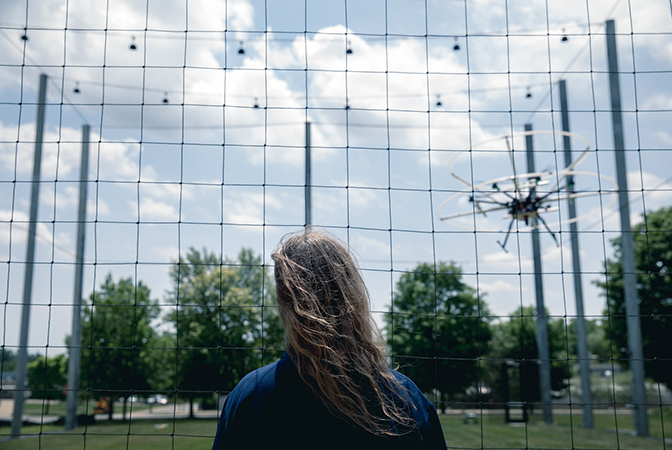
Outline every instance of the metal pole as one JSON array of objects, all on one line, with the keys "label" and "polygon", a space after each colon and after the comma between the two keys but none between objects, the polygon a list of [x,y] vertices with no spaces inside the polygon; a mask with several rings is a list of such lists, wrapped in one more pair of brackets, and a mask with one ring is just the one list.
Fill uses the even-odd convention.
[{"label": "metal pole", "polygon": [[[540,392],[544,422],[549,425],[553,424],[551,396],[551,377],[549,351],[547,320],[544,302],[540,245],[539,235],[536,218],[532,216],[532,238],[537,316],[536,321],[536,331],[538,355]],[[526,140],[527,169],[529,173],[535,172],[533,136],[528,133]],[[532,125],[530,124],[525,124],[525,131],[532,131]],[[531,188],[530,196],[534,195],[535,188]]]},{"label": "metal pole", "polygon": [[[577,224],[574,220],[576,216],[576,199],[568,199],[569,224],[570,230],[576,310],[577,345],[582,392],[583,414],[583,427],[588,428],[594,428],[590,378],[589,357],[583,300],[582,281]],[[560,93],[562,128],[566,133],[570,131],[569,123],[568,106],[565,80],[560,80],[559,85]],[[563,135],[563,143],[566,168],[572,163],[570,135]],[[567,192],[569,196],[574,193],[574,179],[570,174],[567,178]]]},{"label": "metal pole", "polygon": [[68,382],[66,420],[65,430],[71,430],[77,426],[77,409],[81,359],[81,336],[82,332],[81,311],[85,242],[85,231],[88,169],[89,163],[89,143],[90,125],[82,125],[82,142],[80,176],[79,206],[78,213],[77,241],[73,309],[68,374]]},{"label": "metal pole", "polygon": [[21,435],[22,419],[26,373],[28,338],[32,292],[32,286],[34,263],[36,232],[38,208],[44,124],[47,80],[46,74],[40,74],[38,101],[33,173],[31,192],[31,201],[24,281],[23,300],[19,345],[17,357],[16,376],[16,386],[14,394],[14,403],[12,425],[12,435],[16,437]]},{"label": "metal pole", "polygon": [[644,383],[645,379],[637,287],[637,280],[634,247],[634,240],[631,227],[628,193],[624,137],[621,109],[620,90],[615,32],[615,25],[612,19],[606,22],[607,28],[607,46],[614,143],[618,189],[621,229],[622,263],[624,294],[626,304],[629,357],[633,383],[633,423],[636,434],[642,436],[648,436],[649,432]]},{"label": "metal pole", "polygon": [[305,225],[306,232],[312,223],[312,219],[311,215],[312,211],[311,188],[312,179],[311,168],[311,123],[306,120],[305,127]]}]

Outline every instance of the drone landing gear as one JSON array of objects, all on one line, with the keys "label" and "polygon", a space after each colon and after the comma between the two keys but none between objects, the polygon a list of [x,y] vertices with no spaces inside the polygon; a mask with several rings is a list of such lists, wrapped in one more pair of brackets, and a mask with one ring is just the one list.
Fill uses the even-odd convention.
[{"label": "drone landing gear", "polygon": [[511,220],[508,227],[507,232],[505,236],[504,242],[502,243],[498,240],[497,242],[502,248],[505,252],[506,253],[508,253],[508,251],[505,247],[509,237],[513,224],[516,219],[515,218],[515,217],[511,219]]},{"label": "drone landing gear", "polygon": [[[497,242],[504,252],[509,253],[506,247],[507,242],[509,238],[513,224],[517,218],[513,217],[510,222],[503,243],[498,240]],[[557,247],[559,247],[559,243],[555,235],[548,226],[545,220],[540,216],[535,217],[541,222],[546,230],[552,237]]]},{"label": "drone landing gear", "polygon": [[551,231],[546,222],[541,216],[537,216],[537,219],[543,224],[545,228],[552,237],[557,247],[559,247],[559,243],[554,233]]}]

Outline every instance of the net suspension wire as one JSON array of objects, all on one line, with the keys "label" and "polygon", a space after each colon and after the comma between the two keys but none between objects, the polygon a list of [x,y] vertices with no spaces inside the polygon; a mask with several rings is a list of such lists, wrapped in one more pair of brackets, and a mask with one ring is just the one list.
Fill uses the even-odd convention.
[{"label": "net suspension wire", "polygon": [[[325,193],[344,192],[344,222],[325,226],[343,238],[355,253],[365,240],[362,236],[382,236],[388,259],[360,258],[365,277],[385,276],[384,285],[390,290],[386,306],[374,305],[373,312],[380,317],[387,316],[393,325],[386,330],[389,342],[395,339],[395,318],[425,317],[430,320],[433,335],[432,356],[406,354],[390,343],[390,359],[431,365],[432,378],[435,386],[443,375],[442,362],[470,360],[441,355],[438,346],[442,322],[447,317],[441,311],[438,269],[445,256],[446,236],[473,236],[473,254],[465,251],[454,260],[470,268],[464,274],[472,285],[477,304],[476,316],[458,317],[457,320],[478,320],[477,361],[479,375],[474,385],[480,397],[487,387],[483,374],[489,363],[500,362],[487,354],[487,341],[481,319],[493,318],[493,323],[509,320],[505,315],[487,312],[487,280],[497,274],[489,271],[487,256],[493,252],[491,239],[499,230],[485,230],[475,216],[490,211],[471,201],[470,211],[440,215],[439,211],[461,197],[482,195],[485,199],[493,199],[488,184],[512,185],[501,191],[515,195],[531,188],[521,180],[537,177],[557,192],[547,203],[594,196],[599,204],[590,215],[599,215],[599,219],[584,223],[589,214],[579,215],[580,234],[600,234],[603,263],[611,258],[610,231],[604,225],[616,213],[610,209],[616,200],[611,193],[619,188],[607,174],[600,156],[610,149],[597,140],[604,132],[598,128],[599,113],[595,77],[603,73],[593,69],[594,51],[604,52],[602,43],[594,42],[605,22],[591,22],[589,2],[587,0],[585,25],[551,23],[549,5],[545,4],[546,27],[510,28],[510,2],[504,1],[505,31],[470,33],[475,7],[467,1],[457,2],[464,7],[463,30],[449,30],[452,34],[440,35],[432,32],[429,1],[421,3],[424,16],[422,31],[407,34],[394,32],[388,14],[393,5],[384,0],[384,33],[369,33],[350,30],[359,22],[353,19],[354,3],[343,0],[343,33],[315,32],[309,29],[309,1],[303,1],[303,32],[273,31],[268,0],[262,2],[264,10],[258,18],[264,30],[230,29],[230,2],[224,1],[224,31],[193,29],[189,14],[196,2],[185,0],[183,31],[152,27],[150,19],[154,2],[144,1],[144,28],[118,29],[111,26],[111,4],[105,1],[105,28],[70,27],[71,17],[78,11],[66,0],[64,27],[32,26],[26,1],[25,24],[0,22],[0,32],[6,44],[21,54],[21,65],[0,63],[0,69],[18,68],[18,100],[0,100],[0,110],[15,111],[16,139],[0,140],[0,144],[13,147],[13,166],[0,185],[12,194],[0,208],[9,208],[9,219],[0,219],[8,231],[5,301],[3,307],[2,357],[0,374],[6,372],[4,354],[17,349],[9,333],[12,309],[19,304],[10,288],[24,262],[16,256],[16,247],[21,247],[18,232],[26,232],[29,221],[20,220],[22,189],[29,183],[21,178],[20,155],[22,146],[31,143],[22,133],[32,119],[24,117],[37,103],[26,101],[26,92],[31,92],[24,78],[38,72],[49,73],[50,98],[59,98],[48,106],[59,112],[49,123],[55,135],[55,177],[41,182],[49,187],[49,217],[38,219],[36,233],[49,255],[35,267],[46,266],[47,301],[34,306],[46,310],[46,326],[43,335],[47,343],[28,346],[44,363],[43,383],[48,384],[47,363],[68,348],[56,340],[57,306],[72,306],[60,301],[60,270],[73,265],[74,253],[59,235],[61,228],[77,222],[60,218],[68,181],[66,158],[69,145],[79,142],[69,140],[64,131],[75,124],[92,124],[98,135],[91,138],[92,155],[96,154],[95,176],[88,181],[94,209],[87,221],[92,249],[83,260],[89,275],[85,287],[90,322],[97,320],[99,284],[109,270],[117,277],[129,273],[134,287],[133,324],[144,305],[139,298],[138,288],[147,269],[175,267],[178,280],[186,268],[180,261],[147,261],[143,253],[144,226],[174,225],[176,230],[176,255],[181,258],[191,245],[191,226],[218,227],[219,242],[212,242],[220,260],[216,270],[220,285],[230,268],[245,268],[261,272],[260,303],[254,306],[259,312],[260,342],[252,347],[261,365],[273,361],[282,349],[269,346],[265,332],[273,306],[265,294],[274,288],[267,283],[266,275],[272,273],[268,251],[277,241],[279,230],[288,231],[309,224],[293,219],[285,223],[274,223],[276,193],[282,189],[307,188],[299,182],[278,182],[276,150],[292,151],[302,147],[300,143],[278,145],[273,141],[271,133],[293,125],[313,124],[313,155],[343,150],[344,183],[319,180],[319,156],[314,156],[313,204]],[[152,351],[172,350],[171,387],[150,391],[170,396],[169,436],[172,448],[178,447],[178,437],[194,439],[193,443],[213,436],[181,432],[180,395],[186,394],[178,385],[184,350],[216,352],[217,359],[224,366],[226,351],[244,351],[244,347],[228,347],[221,332],[217,341],[206,347],[190,347],[180,342],[182,327],[189,327],[180,316],[194,305],[189,304],[187,289],[178,281],[174,300],[157,301],[163,311],[174,310],[175,320],[175,347],[143,347],[133,327],[130,347],[114,347],[129,352],[133,374],[139,367],[140,348]],[[642,204],[649,267],[653,257],[646,214],[656,205],[650,194],[669,191],[669,176],[651,187],[646,179],[648,142],[642,136],[646,120],[642,115],[660,109],[640,109],[646,95],[638,94],[637,77],[648,73],[669,73],[668,70],[638,69],[635,37],[639,35],[658,37],[667,33],[643,33],[635,30],[631,19],[629,31],[619,36],[629,37],[633,70],[633,113],[640,188],[628,204]],[[434,268],[431,275],[435,287],[431,312],[417,315],[399,310],[395,303],[399,277],[414,273],[414,258],[402,258],[396,251],[407,236],[422,240],[432,254],[426,261]],[[591,114],[596,149],[591,149],[591,140],[578,133],[561,132],[555,121],[554,92],[558,79],[576,73],[589,75],[592,109],[572,109],[570,112]],[[197,67],[189,62],[189,43],[222,40],[224,47],[222,68],[203,68],[222,73],[221,103],[206,104],[208,94],[189,89],[188,72]],[[474,78],[480,72],[472,69],[479,62],[469,40],[478,36],[506,38],[506,70],[495,73],[506,76],[507,87],[473,88]],[[390,52],[391,42],[414,38],[424,41],[424,67],[413,74],[423,77],[423,93],[395,92],[393,77],[404,73],[393,68]],[[520,74],[513,70],[511,38],[546,38],[548,71],[532,71],[530,74],[548,76],[548,83],[520,83],[513,79]],[[100,81],[73,76],[65,73],[81,66],[65,63],[73,50],[68,49],[68,40],[80,30],[84,34],[98,32],[104,36],[102,63],[98,68]],[[568,312],[564,275],[572,274],[564,266],[567,237],[561,235],[568,222],[561,207],[547,209],[558,221],[547,226],[560,228],[558,246],[542,249],[542,257],[559,251],[560,270],[552,269],[544,273],[562,278],[562,313],[551,313],[545,319],[563,318],[564,358],[558,359],[551,355],[549,363],[560,362],[571,370],[569,326],[572,315]],[[274,93],[273,43],[297,44],[302,39],[303,67],[291,69],[304,74],[295,96]],[[368,71],[384,77],[385,94],[357,95],[356,76],[368,72],[357,69],[358,40],[384,43],[384,73]],[[180,66],[155,66],[180,72],[181,88],[151,84],[148,41],[183,40]],[[467,89],[450,89],[432,80],[434,75],[453,75],[431,70],[431,40],[445,37],[450,52],[463,54]],[[553,138],[553,149],[538,152],[553,157],[555,168],[526,174],[514,166],[516,149],[512,138],[527,135],[546,135]],[[107,80],[114,79],[115,64],[109,64],[112,36],[128,35],[124,50],[142,55],[141,87]],[[529,305],[524,278],[530,275],[526,243],[520,241],[526,230],[513,216],[511,230],[514,248],[511,255],[517,267],[510,275],[517,278],[519,316],[510,319],[523,327],[528,317],[522,308]],[[475,169],[482,154],[496,155],[500,150],[478,149],[502,138],[504,132],[513,164],[513,176],[502,176],[485,182],[476,182]],[[129,180],[105,180],[103,156],[111,142],[137,147],[137,176]],[[229,187],[259,189],[261,222],[231,220],[224,206],[229,199]],[[191,147],[216,147],[221,152],[220,180],[191,181],[187,176]],[[176,189],[176,220],[143,220],[145,188]],[[175,180],[145,180],[150,161],[149,146],[176,147],[179,155],[179,174]],[[343,43],[344,68],[339,70],[317,70],[309,64],[309,46],[312,38]],[[426,196],[430,217],[427,225],[414,229],[399,224],[396,207],[400,194]],[[447,402],[434,388],[431,399],[442,412],[450,408],[473,411],[479,416],[479,436],[471,448],[488,448],[487,403],[452,399]],[[235,146],[250,150],[261,149],[261,181],[239,183],[230,170],[235,170],[236,158],[229,150]],[[34,32],[63,32],[63,65],[44,64],[32,48]],[[130,258],[106,259],[104,246],[108,226],[130,226],[133,229],[133,254]],[[426,184],[401,187],[394,181],[398,176],[396,155],[401,152],[426,161]],[[259,239],[261,263],[248,266],[227,259],[238,240],[237,229],[252,230]],[[193,220],[191,187],[217,188],[220,207],[217,219]],[[103,210],[108,189],[133,189],[135,218],[107,218]],[[465,114],[468,146],[462,150],[442,147],[441,137],[432,130],[456,130],[460,125],[447,124],[440,117]],[[380,187],[361,180],[360,154],[382,152],[386,179]],[[564,42],[589,37],[562,72],[551,67],[551,39]],[[342,74],[344,96],[310,93],[311,75]],[[388,208],[374,224],[363,224],[356,209],[363,191],[387,204],[382,209]],[[585,148],[566,169],[557,158],[556,137],[567,135],[586,143]],[[124,439],[125,449],[135,448],[134,437],[144,435],[135,431],[136,423],[145,420],[141,410],[131,400],[124,433],[109,433]],[[192,105],[221,109],[221,124],[188,124],[188,110]],[[475,98],[479,95],[506,91],[509,110],[478,111]],[[263,74],[263,92],[239,92],[231,87],[236,73]],[[178,124],[155,125],[148,119],[151,108],[167,103],[180,111]],[[623,415],[617,412],[616,367],[619,356],[610,341],[613,422],[618,430],[625,428]],[[561,196],[560,189],[568,176],[593,177],[596,188]],[[570,411],[577,402],[571,386],[567,390],[571,447],[583,446],[578,431],[581,416]],[[36,435],[40,445],[48,446],[50,434],[65,434],[51,429],[46,412],[47,400],[42,400],[38,430],[24,433]],[[654,413],[664,440],[667,390],[663,383],[655,381],[658,405]],[[422,145],[406,148],[398,145],[395,130],[423,130]],[[356,129],[384,130],[384,145],[368,147],[357,140]],[[284,108],[288,111],[302,110],[303,121],[277,121],[283,106],[273,105],[273,100],[292,99],[300,105]],[[220,144],[190,142],[189,130],[221,130]],[[139,124],[115,122],[115,107],[131,106],[140,108]],[[92,438],[103,435],[95,425],[82,424],[80,448],[95,448]],[[533,88],[546,88],[535,108],[514,106]],[[328,126],[344,130],[343,145],[324,145],[324,131]],[[226,308],[245,308],[229,303],[220,289],[216,305],[218,322],[221,331]],[[230,136],[238,130],[250,129],[261,136],[260,142],[238,143]],[[140,103],[115,102],[115,90],[142,91]],[[481,112],[505,114],[508,124],[481,124]],[[179,137],[171,142],[156,141],[151,132],[165,130],[179,131]],[[196,396],[213,394],[219,407],[228,394],[228,389],[193,391]],[[520,132],[524,123],[549,122],[551,130]],[[109,130],[116,130],[121,134],[138,129],[138,140],[110,139]],[[463,213],[471,224],[453,225],[462,230],[451,230],[443,222]],[[524,424],[524,446],[534,447],[534,424]],[[453,96],[466,95],[466,110],[447,109]],[[395,100],[423,99],[424,109],[399,107]],[[571,70],[587,49],[591,57],[589,70]],[[88,349],[86,343],[69,343],[90,351],[103,350],[94,342],[93,324],[88,337]],[[238,122],[235,115],[259,111],[261,119],[255,122]],[[610,310],[603,319],[611,336],[618,313]],[[459,173],[452,166],[458,157],[468,161],[469,174]],[[85,413],[89,414],[93,390],[82,389]],[[242,58],[260,58],[264,67],[242,67]],[[475,128],[496,130],[498,136],[479,143],[481,130]],[[362,113],[379,114],[385,118],[380,124],[362,120]],[[417,114],[423,118],[400,124],[399,114]],[[369,108],[359,100],[384,100],[384,107]],[[442,178],[448,175],[465,187],[447,187]],[[89,87],[100,93],[100,103],[88,100]],[[575,170],[581,163],[593,163],[595,172]],[[625,2],[616,0],[604,17],[609,17]],[[343,101],[343,106],[315,105],[315,101]],[[89,378],[83,384],[95,386],[93,365],[88,367]],[[654,276],[650,269],[648,275],[648,290],[654,290]],[[108,390],[126,396],[128,386]],[[629,17],[633,17],[631,0],[626,1]],[[615,432],[616,445],[620,448],[622,436]],[[448,171],[439,163],[449,157]],[[654,336],[661,327],[653,320]],[[452,48],[459,36],[459,52]],[[656,355],[662,345],[654,340]],[[82,96],[72,101],[69,92]],[[18,31],[25,33],[18,39],[13,36]],[[530,115],[520,124],[522,113]],[[521,351],[525,352],[525,342],[521,341]],[[30,0],[30,5],[39,4],[38,0]],[[44,397],[51,388],[42,389]],[[661,368],[667,361],[657,361]]]}]

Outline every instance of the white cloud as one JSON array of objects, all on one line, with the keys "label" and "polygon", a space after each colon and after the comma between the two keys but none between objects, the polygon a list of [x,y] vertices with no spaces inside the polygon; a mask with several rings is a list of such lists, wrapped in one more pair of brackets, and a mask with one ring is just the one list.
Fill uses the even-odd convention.
[{"label": "white cloud", "polygon": [[390,251],[390,246],[389,241],[385,241],[360,234],[355,234],[351,239],[351,246],[352,250],[360,260],[384,260],[389,259]]},{"label": "white cloud", "polygon": [[628,172],[628,189],[631,191],[629,196],[633,213],[633,217],[631,218],[632,226],[643,221],[640,213],[645,205],[647,213],[672,204],[672,181],[664,179],[660,176],[647,172]]},{"label": "white cloud", "polygon": [[[350,189],[349,202],[351,207],[360,208],[365,208],[373,205],[373,203],[380,199],[380,191],[369,189]],[[356,181],[351,183],[354,185],[357,185]]]},{"label": "white cloud", "polygon": [[518,283],[510,283],[503,280],[497,280],[491,283],[487,283],[479,282],[480,293],[491,293],[497,295],[504,293],[520,293],[520,287]]},{"label": "white cloud", "polygon": [[[178,213],[174,206],[153,199],[148,197],[146,197],[141,200],[140,207],[140,221],[156,221],[177,222],[178,218]],[[129,206],[135,211],[137,207],[136,202],[129,202]]]},{"label": "white cloud", "polygon": [[[29,224],[29,216],[23,212],[0,209],[0,242],[6,244],[10,244],[10,227],[11,229],[11,245],[24,244],[27,240]],[[53,241],[53,236],[50,229],[43,223],[37,223],[37,237],[44,242],[51,244]],[[14,222],[12,225],[10,220]]]},{"label": "white cloud", "polygon": [[238,192],[237,194],[229,193],[225,196],[224,203],[224,220],[231,223],[238,224],[263,224],[263,211],[264,207],[278,210],[284,206],[277,196],[268,193],[264,194],[255,192]]},{"label": "white cloud", "polygon": [[648,98],[642,102],[641,108],[647,110],[662,110],[664,111],[672,109],[672,96],[665,92],[662,92],[657,95]]},{"label": "white cloud", "polygon": [[158,246],[151,247],[151,252],[157,256],[157,260],[162,261],[175,261],[178,254],[178,247],[173,245],[162,245]]},{"label": "white cloud", "polygon": [[[189,0],[188,33],[182,33],[187,17],[183,0],[150,1],[147,19],[145,2],[117,1],[109,12],[109,30],[105,34],[106,4],[105,0],[69,0],[67,40],[63,48],[64,2],[39,0],[30,3],[27,56],[45,68],[52,81],[60,86],[65,52],[65,103],[75,100],[92,125],[90,178],[122,183],[109,184],[106,199],[89,197],[89,213],[95,201],[102,216],[122,215],[135,191],[141,191],[141,220],[177,221],[180,172],[175,159],[141,160],[140,145],[174,149],[182,142],[215,146],[240,144],[267,148],[266,153],[250,151],[247,157],[257,167],[275,171],[294,170],[304,162],[300,153],[304,141],[306,79],[302,69],[308,64],[308,119],[312,121],[313,159],[327,167],[343,155],[342,147],[418,149],[418,167],[439,167],[432,179],[433,190],[461,188],[444,169],[452,150],[460,150],[508,132],[510,120],[523,120],[514,110],[532,110],[549,88],[548,69],[558,76],[589,38],[572,34],[568,43],[561,45],[557,36],[546,37],[546,5],[549,9],[550,32],[586,33],[586,6],[593,21],[602,20],[614,1],[571,1],[561,5],[526,2],[509,6],[510,15],[505,15],[505,3],[477,0],[468,18],[471,36],[459,52],[452,51],[452,37],[440,45],[430,39],[388,36],[387,41],[346,30],[338,18],[324,21],[333,25],[286,42],[287,35],[241,33],[263,29],[263,13],[246,0]],[[59,131],[54,107],[49,109],[44,149],[43,180],[63,179],[78,179],[80,129],[71,123],[73,111],[66,103],[63,124]],[[226,223],[263,224],[263,206],[277,214],[279,223],[296,212],[293,196],[240,190],[226,193],[223,208]],[[19,180],[29,179],[32,168],[33,111],[23,114],[19,136],[15,123],[3,116],[0,138],[0,172],[5,181],[12,179],[15,163]],[[7,103],[34,103],[39,70],[27,65],[21,78],[21,29],[6,31],[16,46],[0,36],[0,52],[6,60],[0,72],[4,82],[0,92]],[[586,50],[572,68],[587,75],[593,62],[595,79],[572,83],[572,95],[588,104],[571,103],[574,109],[592,109],[592,88],[596,91],[597,109],[601,110],[606,97],[602,89],[605,54],[599,27],[592,26],[593,61]],[[530,273],[529,235],[521,235],[521,257],[501,251],[491,235],[480,248],[481,270],[517,275],[518,270]],[[510,173],[503,140],[486,147],[498,153],[473,153],[474,159],[462,167],[479,181]],[[634,32],[670,32],[669,7],[662,2],[647,2],[632,10]],[[644,35],[635,37],[638,62],[664,69],[671,57],[670,44]],[[652,191],[666,175],[662,164],[643,174],[647,210],[670,204],[670,191]],[[389,259],[389,241],[356,233],[352,243],[369,259]],[[344,191],[321,193],[324,212],[341,225],[347,215]],[[377,214],[375,191],[352,189],[349,206],[370,216]],[[197,218],[199,210],[208,209],[213,199],[195,187],[181,191]],[[3,20],[22,27],[26,3],[10,1],[3,10]],[[58,188],[58,204],[73,211],[78,201],[75,187]],[[640,108],[671,109],[669,96],[657,95],[640,98]],[[506,228],[501,212],[492,214],[485,220],[478,218],[478,230]],[[489,293],[506,292],[517,298],[517,287],[502,280],[483,285]],[[614,13],[619,32],[628,31],[629,10],[623,1]],[[395,250],[394,258],[414,260],[416,255],[433,251],[411,246]],[[665,149],[672,140],[664,126],[647,134]],[[535,118],[535,127],[548,128],[549,99]],[[477,34],[505,31],[506,18],[510,19],[511,36],[487,40]],[[545,253],[545,269],[558,270],[558,250]],[[604,227],[618,231],[618,214],[607,214]],[[61,94],[50,82],[47,98],[58,105]],[[371,185],[366,173],[349,179],[352,185]],[[514,37],[532,24],[541,36]],[[586,264],[595,267],[594,248],[586,244]],[[629,173],[630,189],[638,189],[640,173]],[[0,224],[0,242],[8,243],[7,224]],[[25,233],[14,227],[16,243],[25,241]],[[245,55],[236,54],[237,40],[244,40]],[[524,99],[525,86],[532,85],[533,100]],[[409,167],[400,167],[399,176],[414,176]],[[348,56],[346,76],[346,38],[355,52]],[[622,68],[626,72],[628,52],[624,46]],[[466,55],[467,47],[470,57],[468,94]],[[78,80],[82,92],[77,96],[71,91]],[[475,72],[493,70],[502,73],[484,76]],[[440,94],[444,107],[435,107],[436,94]],[[509,67],[513,72],[535,70],[544,73],[506,73]],[[62,31],[39,30],[35,27],[57,27]],[[174,255],[177,249],[167,246],[165,255]],[[465,195],[457,206],[469,208]],[[228,50],[225,46],[223,31],[228,28]],[[129,50],[132,34],[138,49]],[[143,30],[149,24],[146,41],[144,32],[116,30]],[[499,114],[478,114],[478,110],[494,111]],[[169,105],[161,104],[166,91]],[[256,96],[259,108],[250,108]],[[633,205],[642,199],[633,193]],[[345,111],[346,93],[351,109]],[[98,134],[102,117],[102,143]]]},{"label": "white cloud", "polygon": [[[66,127],[62,127],[60,133],[49,129],[45,130],[42,148],[41,176],[43,180],[55,179],[57,167],[59,179],[74,175],[74,170],[79,168],[81,149],[81,131]],[[6,125],[0,122],[0,150],[0,161],[6,170],[16,167],[17,175],[29,175],[32,179],[35,139],[35,122],[22,123],[18,134],[19,146],[10,142],[17,140],[17,128],[13,125]]]}]

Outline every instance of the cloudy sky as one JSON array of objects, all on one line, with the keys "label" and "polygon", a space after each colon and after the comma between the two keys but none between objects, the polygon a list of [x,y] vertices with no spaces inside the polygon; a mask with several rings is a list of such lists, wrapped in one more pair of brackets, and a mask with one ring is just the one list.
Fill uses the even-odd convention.
[{"label": "cloudy sky", "polygon": [[[268,261],[281,236],[304,225],[304,123],[312,122],[313,222],[349,242],[357,255],[372,294],[374,311],[388,311],[394,282],[419,262],[454,261],[463,267],[465,281],[478,290],[494,314],[502,315],[535,302],[529,228],[516,222],[505,253],[499,246],[509,222],[501,212],[444,223],[437,218],[438,207],[443,216],[469,210],[468,195],[453,195],[466,187],[449,172],[479,184],[514,174],[503,136],[510,136],[517,173],[526,173],[523,128],[529,122],[535,130],[561,130],[558,79],[567,80],[571,130],[589,143],[590,150],[576,177],[576,189],[595,194],[577,201],[581,251],[586,314],[600,315],[605,304],[594,285],[619,229],[618,213],[610,205],[615,174],[606,56],[605,19],[616,22],[632,220],[638,222],[643,211],[672,205],[670,131],[672,44],[672,17],[669,1],[583,0],[548,1],[458,0],[367,1],[125,0],[4,0],[0,28],[0,274],[2,345],[18,344],[39,74],[49,75],[30,339],[31,351],[60,346],[70,331],[82,124],[91,125],[91,140],[84,290],[87,297],[110,271],[115,277],[135,276],[150,286],[153,297],[166,303],[169,264],[193,246],[234,257],[242,247],[250,247]],[[548,233],[542,235],[545,300],[552,315],[575,313],[569,244],[565,204],[545,216],[562,245],[557,247]],[[564,166],[561,135],[535,134],[536,168],[553,173]],[[587,147],[583,139],[572,139],[575,159]]]}]

